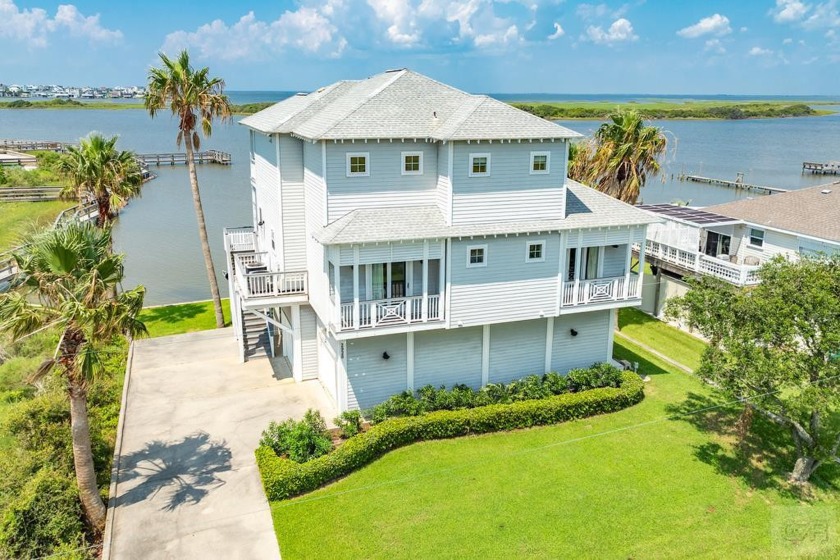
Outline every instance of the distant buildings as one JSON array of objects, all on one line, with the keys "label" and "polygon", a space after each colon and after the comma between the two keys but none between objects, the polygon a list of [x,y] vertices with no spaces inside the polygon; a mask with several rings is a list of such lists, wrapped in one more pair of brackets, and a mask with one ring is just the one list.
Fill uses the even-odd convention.
[{"label": "distant buildings", "polygon": [[7,98],[38,98],[95,99],[142,98],[145,94],[145,88],[136,86],[124,87],[120,86],[112,87],[69,86],[55,85],[20,85],[16,84],[8,85],[0,83],[0,97]]}]

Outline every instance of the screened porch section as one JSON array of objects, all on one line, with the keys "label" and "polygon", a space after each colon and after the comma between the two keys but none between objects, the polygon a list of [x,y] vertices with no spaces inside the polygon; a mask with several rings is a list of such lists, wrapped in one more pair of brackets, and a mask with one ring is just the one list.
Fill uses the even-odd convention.
[{"label": "screened porch section", "polygon": [[335,323],[338,330],[353,330],[439,321],[443,319],[442,269],[440,259],[433,259],[336,266],[330,262],[330,295],[338,313]]}]

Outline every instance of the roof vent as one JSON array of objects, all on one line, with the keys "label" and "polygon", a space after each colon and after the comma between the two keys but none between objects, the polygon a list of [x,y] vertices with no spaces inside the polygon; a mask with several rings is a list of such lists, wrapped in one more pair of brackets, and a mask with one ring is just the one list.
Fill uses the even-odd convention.
[{"label": "roof vent", "polygon": [[830,194],[832,191],[829,189],[823,189],[821,192],[821,194]]},{"label": "roof vent", "polygon": [[390,73],[401,72],[407,70],[407,68],[398,68],[394,69],[390,69],[385,71],[384,73]]}]

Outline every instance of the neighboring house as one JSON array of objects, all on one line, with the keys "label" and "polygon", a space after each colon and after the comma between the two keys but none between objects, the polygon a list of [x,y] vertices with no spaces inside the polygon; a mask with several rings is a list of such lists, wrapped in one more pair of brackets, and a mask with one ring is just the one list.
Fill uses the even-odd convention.
[{"label": "neighboring house", "polygon": [[[777,255],[796,260],[801,255],[829,254],[840,251],[840,181],[829,184],[747,199],[699,209],[675,206],[670,204],[644,205],[639,207],[666,221],[648,227],[646,249],[648,260],[662,282],[661,272],[667,272],[668,296],[685,290],[672,285],[682,277],[700,273],[714,276],[740,286],[758,284],[757,270],[766,262]],[[661,308],[661,297],[656,297],[655,309]]]},{"label": "neighboring house", "polygon": [[568,142],[580,134],[487,97],[470,95],[405,69],[357,81],[342,81],[305,95],[295,96],[240,121],[249,128],[254,227],[225,229],[234,324],[244,360],[265,348],[269,354],[287,360],[295,380],[319,379],[340,410],[368,407],[406,389],[462,383],[476,388],[489,382],[506,382],[529,374],[560,371],[610,360],[616,308],[640,305],[641,283],[631,268],[631,245],[643,243],[647,225],[659,219],[567,179]]}]

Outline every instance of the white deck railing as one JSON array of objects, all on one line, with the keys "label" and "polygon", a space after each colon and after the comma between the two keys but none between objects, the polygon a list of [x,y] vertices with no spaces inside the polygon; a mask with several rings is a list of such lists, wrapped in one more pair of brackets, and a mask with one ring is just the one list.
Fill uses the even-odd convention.
[{"label": "white deck railing", "polygon": [[260,298],[277,297],[291,295],[305,295],[308,290],[308,276],[306,271],[279,272],[273,271],[264,271],[249,269],[249,265],[259,265],[265,262],[267,253],[247,253],[235,256],[235,268],[236,280],[242,295],[246,298]]},{"label": "white deck railing", "polygon": [[646,244],[646,256],[673,264],[690,271],[711,275],[741,286],[757,284],[759,281],[757,271],[761,269],[759,265],[742,265],[702,254],[698,252],[695,253],[648,240]]},{"label": "white deck railing", "polygon": [[352,330],[418,323],[442,320],[439,294],[421,296],[341,303],[339,312],[340,330]]},{"label": "white deck railing", "polygon": [[254,228],[249,225],[244,227],[230,228],[225,228],[224,232],[225,248],[227,252],[252,251],[256,251],[256,236],[254,232]]},{"label": "white deck railing", "polygon": [[562,307],[619,301],[641,297],[641,286],[638,275],[632,273],[628,282],[626,276],[566,282],[563,286]]}]

